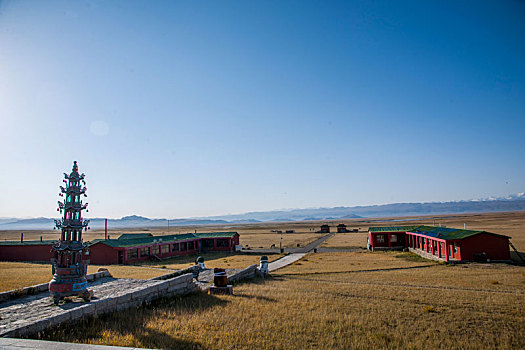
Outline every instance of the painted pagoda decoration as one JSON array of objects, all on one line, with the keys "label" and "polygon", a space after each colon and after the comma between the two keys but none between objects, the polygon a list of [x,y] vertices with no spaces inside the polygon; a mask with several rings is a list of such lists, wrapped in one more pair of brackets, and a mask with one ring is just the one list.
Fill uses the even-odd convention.
[{"label": "painted pagoda decoration", "polygon": [[60,192],[59,196],[66,198],[62,201],[58,201],[58,207],[57,211],[64,212],[61,220],[55,220],[55,227],[61,231],[60,241],[53,246],[54,258],[52,259],[53,273],[54,277],[49,284],[49,290],[55,304],[58,304],[63,297],[74,296],[81,296],[85,301],[89,301],[94,294],[87,289],[87,283],[86,274],[89,261],[84,259],[87,252],[87,244],[83,242],[82,236],[82,232],[88,229],[89,220],[82,219],[82,210],[87,209],[87,202],[85,205],[80,199],[82,195],[87,198],[84,178],[85,174],[79,174],[77,162],[74,161],[72,172],[69,175],[64,172],[64,179],[65,187],[60,186]]}]

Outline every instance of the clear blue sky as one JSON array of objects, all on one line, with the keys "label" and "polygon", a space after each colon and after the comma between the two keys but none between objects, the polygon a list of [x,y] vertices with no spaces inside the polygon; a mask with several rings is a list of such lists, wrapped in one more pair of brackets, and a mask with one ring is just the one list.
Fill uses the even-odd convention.
[{"label": "clear blue sky", "polygon": [[63,171],[69,172],[75,159],[86,174],[91,217],[118,217],[131,214],[172,218],[286,208],[375,204],[412,201],[445,201],[505,195],[525,191],[525,2],[521,1],[437,1],[46,1],[1,1],[0,11],[0,217],[57,216],[56,204]]}]

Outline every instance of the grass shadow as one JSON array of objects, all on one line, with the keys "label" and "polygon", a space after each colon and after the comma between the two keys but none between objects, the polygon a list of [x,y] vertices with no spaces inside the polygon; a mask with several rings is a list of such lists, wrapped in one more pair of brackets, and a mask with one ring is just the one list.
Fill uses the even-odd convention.
[{"label": "grass shadow", "polygon": [[113,312],[96,317],[90,317],[75,323],[66,323],[39,333],[30,335],[29,338],[43,340],[52,340],[56,341],[89,343],[106,341],[110,345],[124,345],[128,346],[131,344],[118,344],[119,336],[129,341],[130,335],[136,343],[131,346],[166,349],[204,349],[203,344],[188,341],[175,337],[171,334],[145,326],[154,322],[160,314],[166,313],[185,314],[190,313],[195,314],[200,313],[210,308],[225,306],[229,301],[204,293],[198,292],[189,295],[158,299],[150,303],[126,310]]},{"label": "grass shadow", "polygon": [[252,299],[269,302],[273,302],[274,303],[278,301],[276,299],[262,296],[257,296],[245,294],[233,294],[234,297],[239,297],[248,299]]}]

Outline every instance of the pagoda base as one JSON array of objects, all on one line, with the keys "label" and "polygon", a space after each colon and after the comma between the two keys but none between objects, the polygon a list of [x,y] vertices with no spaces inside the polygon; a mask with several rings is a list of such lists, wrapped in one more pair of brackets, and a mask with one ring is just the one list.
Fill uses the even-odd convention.
[{"label": "pagoda base", "polygon": [[90,301],[93,296],[93,292],[87,289],[87,280],[85,275],[68,274],[64,274],[65,270],[73,270],[69,268],[55,268],[56,273],[53,278],[49,283],[49,292],[55,304],[58,304],[60,300],[70,296],[78,296],[82,298],[86,301]]}]

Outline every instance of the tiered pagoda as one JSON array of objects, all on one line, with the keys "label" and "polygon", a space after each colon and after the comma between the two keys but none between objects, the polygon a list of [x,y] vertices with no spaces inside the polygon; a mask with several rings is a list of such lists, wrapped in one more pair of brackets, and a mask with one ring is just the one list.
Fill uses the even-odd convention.
[{"label": "tiered pagoda", "polygon": [[82,231],[88,229],[89,220],[82,219],[82,210],[87,209],[87,203],[83,204],[80,198],[82,195],[87,196],[84,178],[85,174],[79,174],[77,163],[75,160],[72,171],[68,176],[65,172],[64,174],[66,187],[60,186],[61,193],[58,195],[66,198],[62,201],[59,201],[57,211],[63,212],[63,216],[61,220],[55,220],[56,228],[61,230],[61,236],[59,242],[53,246],[54,256],[52,260],[54,278],[49,282],[49,290],[55,304],[58,304],[61,299],[68,296],[80,296],[86,301],[90,300],[92,296],[92,292],[87,290],[87,284],[86,273],[89,260],[83,260],[87,251],[87,244],[82,241]]}]

